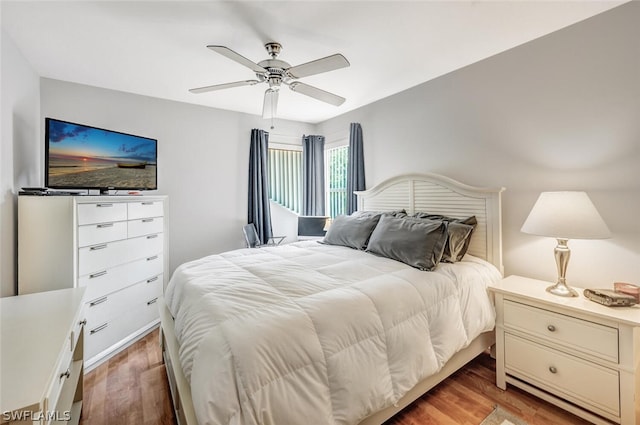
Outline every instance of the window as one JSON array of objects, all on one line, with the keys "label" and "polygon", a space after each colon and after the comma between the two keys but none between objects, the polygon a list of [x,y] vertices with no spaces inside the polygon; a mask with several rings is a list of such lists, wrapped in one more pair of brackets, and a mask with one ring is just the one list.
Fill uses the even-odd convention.
[{"label": "window", "polygon": [[269,187],[269,198],[273,201],[299,214],[301,213],[302,201],[302,150],[268,148],[268,155]]},{"label": "window", "polygon": [[327,195],[326,193],[327,200],[326,205],[327,209],[326,213],[333,219],[338,215],[345,214],[347,202],[347,174],[348,152],[348,145],[331,148],[325,150],[325,158],[326,170],[325,174],[327,179],[326,187]]},{"label": "window", "polygon": [[[302,153],[301,148],[295,149],[277,147],[268,149],[269,199],[299,214],[302,210]],[[348,144],[325,149],[325,168],[326,214],[332,218],[345,213],[347,198],[346,186],[348,153]]]}]

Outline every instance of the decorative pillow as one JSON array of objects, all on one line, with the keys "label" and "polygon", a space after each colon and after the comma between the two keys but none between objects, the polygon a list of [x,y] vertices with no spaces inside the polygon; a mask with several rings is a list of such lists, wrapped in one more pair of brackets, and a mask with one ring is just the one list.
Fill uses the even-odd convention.
[{"label": "decorative pillow", "polygon": [[344,246],[362,250],[366,248],[369,239],[380,218],[379,215],[367,217],[367,216],[358,217],[341,215],[336,217],[332,222],[322,242],[327,244]]},{"label": "decorative pillow", "polygon": [[477,220],[475,216],[471,216],[463,219],[458,219],[441,215],[418,212],[413,215],[414,218],[425,219],[435,221],[441,221],[447,223],[448,227],[448,237],[443,256],[442,261],[452,263],[462,260],[468,249],[472,234],[477,224]]},{"label": "decorative pillow", "polygon": [[366,251],[399,261],[422,270],[433,270],[440,262],[446,242],[446,224],[442,222],[405,218],[399,218],[383,215],[372,234]]}]

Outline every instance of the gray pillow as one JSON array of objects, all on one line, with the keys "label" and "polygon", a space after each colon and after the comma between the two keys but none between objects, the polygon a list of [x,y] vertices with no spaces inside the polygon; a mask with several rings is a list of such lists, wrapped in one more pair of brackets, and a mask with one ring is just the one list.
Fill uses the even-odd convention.
[{"label": "gray pillow", "polygon": [[472,234],[477,224],[477,220],[475,216],[471,216],[463,219],[458,219],[441,215],[418,212],[413,215],[414,218],[425,219],[435,221],[441,221],[447,223],[448,227],[448,237],[443,256],[442,261],[451,263],[461,261],[468,249]]},{"label": "gray pillow", "polygon": [[446,242],[446,223],[439,221],[429,221],[409,218],[399,218],[383,215],[372,234],[366,251],[399,261],[422,270],[433,270],[440,262]]},{"label": "gray pillow", "polygon": [[370,237],[380,218],[380,215],[358,217],[341,215],[336,217],[332,222],[322,242],[327,244],[345,246],[361,250],[365,248]]},{"label": "gray pillow", "polygon": [[361,217],[365,216],[368,217],[385,215],[389,215],[395,217],[407,217],[406,209],[399,209],[401,210],[383,211],[355,211],[350,215],[356,217]]}]

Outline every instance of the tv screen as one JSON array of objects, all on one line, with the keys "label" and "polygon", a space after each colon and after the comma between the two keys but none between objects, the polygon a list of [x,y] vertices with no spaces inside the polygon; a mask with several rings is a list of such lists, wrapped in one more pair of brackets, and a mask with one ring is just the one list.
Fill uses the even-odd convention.
[{"label": "tv screen", "polygon": [[45,157],[45,186],[49,188],[64,189],[136,190],[157,190],[157,140],[153,139],[50,118],[46,118],[45,123],[46,152]]}]

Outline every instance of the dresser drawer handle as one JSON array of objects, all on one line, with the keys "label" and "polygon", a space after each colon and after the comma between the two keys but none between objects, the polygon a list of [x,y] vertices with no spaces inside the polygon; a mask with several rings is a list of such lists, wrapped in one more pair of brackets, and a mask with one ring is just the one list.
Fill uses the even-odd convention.
[{"label": "dresser drawer handle", "polygon": [[66,372],[62,373],[59,378],[61,381],[64,378],[69,378],[71,374],[70,369],[67,369]]},{"label": "dresser drawer handle", "polygon": [[103,297],[89,303],[90,307],[92,307],[98,305],[107,301],[108,297],[106,296]]},{"label": "dresser drawer handle", "polygon": [[113,207],[113,204],[111,203],[100,203],[96,204],[96,207],[101,208],[109,207]]},{"label": "dresser drawer handle", "polygon": [[158,259],[158,255],[154,255],[156,256],[148,257],[145,259],[148,261],[150,261]]},{"label": "dresser drawer handle", "polygon": [[548,331],[553,332],[557,331],[556,330],[556,327],[553,325],[548,325],[547,327]]},{"label": "dresser drawer handle", "polygon": [[154,221],[154,219],[152,218],[148,218],[146,219],[142,219],[142,223],[149,223]]},{"label": "dresser drawer handle", "polygon": [[90,280],[91,279],[103,276],[107,274],[107,270],[105,270],[95,273],[89,275]]},{"label": "dresser drawer handle", "polygon": [[156,303],[158,298],[157,297],[147,302],[147,305],[151,305],[155,303]]},{"label": "dresser drawer handle", "polygon": [[152,205],[155,203],[151,201],[147,202],[142,202],[141,205],[147,206]]},{"label": "dresser drawer handle", "polygon": [[105,323],[91,330],[90,333],[92,335],[101,331],[105,329],[108,325],[108,323]]},{"label": "dresser drawer handle", "polygon": [[102,223],[104,224],[99,224],[95,226],[99,229],[114,227],[114,223]]},{"label": "dresser drawer handle", "polygon": [[85,326],[87,322],[87,320],[85,319],[82,320],[77,323],[81,326]]},{"label": "dresser drawer handle", "polygon": [[148,278],[146,282],[149,283],[151,283],[158,280],[158,276],[154,276],[156,277],[153,277],[149,279]]},{"label": "dresser drawer handle", "polygon": [[90,247],[90,251],[94,251],[103,249],[107,248],[108,245],[106,244],[101,244],[103,245],[98,245]]},{"label": "dresser drawer handle", "polygon": [[551,374],[556,374],[557,372],[557,368],[553,366],[550,366],[549,368],[549,372],[553,373]]},{"label": "dresser drawer handle", "polygon": [[158,234],[153,234],[155,235],[150,235],[146,236],[146,239],[153,239],[158,237]]}]

